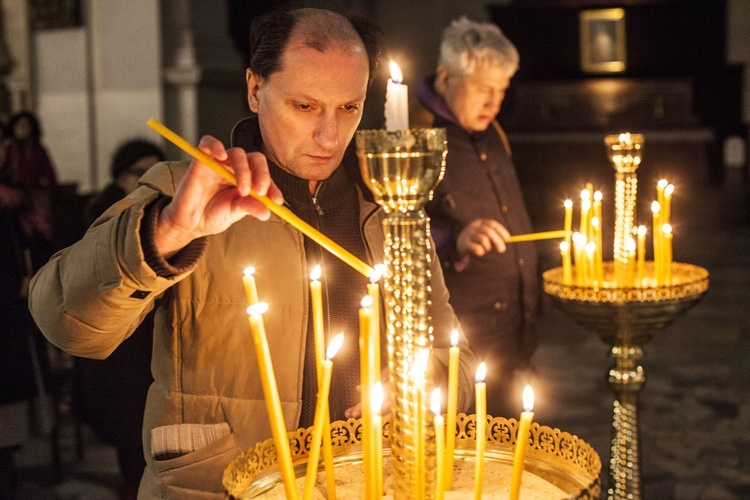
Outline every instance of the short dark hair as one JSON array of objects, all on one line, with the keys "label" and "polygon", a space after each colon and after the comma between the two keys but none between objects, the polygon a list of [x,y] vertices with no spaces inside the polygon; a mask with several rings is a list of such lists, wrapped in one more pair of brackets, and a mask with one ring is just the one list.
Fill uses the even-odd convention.
[{"label": "short dark hair", "polygon": [[145,157],[152,156],[157,157],[158,161],[165,161],[165,156],[161,149],[154,143],[140,139],[134,139],[121,144],[118,148],[113,157],[111,165],[111,173],[113,178],[117,178],[119,174],[125,171],[139,160]]},{"label": "short dark hair", "polygon": [[23,119],[27,119],[29,124],[30,130],[29,136],[32,140],[37,141],[41,139],[42,135],[42,131],[40,123],[36,115],[29,111],[21,111],[11,116],[6,127],[8,138],[15,138],[14,130],[16,123]]},{"label": "short dark hair", "polygon": [[[310,17],[316,12],[324,12],[320,9],[303,9],[281,8],[266,13],[255,19],[250,26],[247,67],[254,73],[264,79],[281,69],[281,59],[293,32],[300,20]],[[329,11],[324,11],[340,16],[349,23],[358,36],[367,53],[369,70],[368,81],[369,85],[377,71],[381,49],[379,37],[382,31],[366,17],[358,14],[343,15]],[[334,34],[313,29],[305,33],[311,38],[309,45],[319,50],[324,49],[327,43],[339,38]]]}]

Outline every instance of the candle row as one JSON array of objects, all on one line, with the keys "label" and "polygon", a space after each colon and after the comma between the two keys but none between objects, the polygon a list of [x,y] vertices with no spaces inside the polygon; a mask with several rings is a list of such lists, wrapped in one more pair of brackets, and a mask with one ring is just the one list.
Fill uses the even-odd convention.
[{"label": "candle row", "polygon": [[672,241],[672,227],[670,222],[671,216],[671,201],[674,190],[674,185],[669,183],[666,179],[661,179],[657,184],[657,199],[652,204],[653,236],[654,273],[657,286],[663,286],[671,283]]}]

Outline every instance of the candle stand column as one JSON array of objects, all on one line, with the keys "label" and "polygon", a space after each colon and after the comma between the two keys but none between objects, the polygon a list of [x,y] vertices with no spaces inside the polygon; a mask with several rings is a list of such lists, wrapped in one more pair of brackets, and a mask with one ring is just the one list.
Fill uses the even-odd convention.
[{"label": "candle stand column", "polygon": [[417,400],[426,401],[426,397],[418,398],[416,392],[422,386],[408,376],[420,350],[432,347],[432,329],[430,321],[430,301],[431,259],[428,218],[423,208],[444,172],[446,145],[445,129],[413,129],[396,131],[376,130],[359,131],[356,136],[357,150],[362,176],[386,214],[383,224],[385,236],[385,260],[384,291],[392,406],[392,424],[391,443],[394,485],[394,498],[404,499],[423,498],[430,499],[434,497],[436,465],[434,431],[431,420],[422,422],[421,428],[425,429],[425,475],[423,483],[426,491],[417,491],[417,415],[426,415],[427,411],[418,411]]}]

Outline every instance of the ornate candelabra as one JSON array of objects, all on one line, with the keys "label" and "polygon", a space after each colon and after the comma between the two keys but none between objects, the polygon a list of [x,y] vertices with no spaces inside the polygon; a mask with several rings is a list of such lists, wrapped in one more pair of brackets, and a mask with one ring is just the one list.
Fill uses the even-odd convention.
[{"label": "ornate candelabra", "polygon": [[[656,332],[665,328],[699,301],[708,289],[708,272],[700,267],[683,263],[671,263],[672,278],[667,284],[658,284],[656,279],[644,280],[634,286],[625,286],[628,261],[625,245],[626,239],[632,235],[637,187],[636,171],[641,161],[643,137],[639,135],[620,134],[605,137],[609,157],[616,172],[615,191],[615,215],[614,260],[605,264],[603,283],[592,283],[588,285],[573,285],[565,282],[561,268],[552,269],[543,273],[544,289],[555,305],[581,325],[597,333],[611,348],[611,356],[614,362],[607,377],[610,388],[615,394],[612,423],[611,453],[609,467],[608,499],[641,499],[639,434],[637,400],[646,378],[639,361],[643,354],[642,348]],[[654,265],[650,261],[645,268],[647,276],[654,276]]]},{"label": "ornate candelabra", "polygon": [[[392,448],[394,483],[394,497],[406,499],[415,498],[418,477],[424,477],[425,498],[433,498],[435,474],[434,430],[429,419],[424,419],[425,410],[416,406],[419,400],[426,407],[426,397],[418,397],[418,391],[424,391],[423,384],[418,384],[409,374],[421,350],[432,347],[432,330],[430,324],[431,257],[428,219],[423,208],[444,172],[446,149],[445,129],[413,129],[396,131],[368,130],[357,132],[356,141],[362,176],[377,201],[384,208],[385,259],[384,292],[387,329],[387,347],[392,394]],[[417,428],[425,429],[424,473],[418,470]]]}]

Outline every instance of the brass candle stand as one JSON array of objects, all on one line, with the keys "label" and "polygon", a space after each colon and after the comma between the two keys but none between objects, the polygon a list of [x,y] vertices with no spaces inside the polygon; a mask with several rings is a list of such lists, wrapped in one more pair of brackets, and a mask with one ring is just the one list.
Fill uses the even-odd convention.
[{"label": "brass candle stand", "polygon": [[632,234],[637,186],[636,171],[640,163],[643,137],[639,135],[621,134],[606,137],[608,156],[616,171],[614,261],[604,263],[604,278],[602,283],[572,284],[563,279],[562,268],[550,269],[543,274],[544,290],[554,304],[580,325],[595,332],[611,347],[610,354],[614,362],[607,375],[609,386],[615,396],[613,411],[609,472],[608,499],[638,500],[642,497],[637,399],[646,379],[639,361],[643,354],[643,346],[648,343],[655,333],[666,328],[679,316],[695,305],[708,290],[708,272],[700,267],[684,263],[671,262],[672,278],[666,283],[656,283],[653,262],[645,262],[644,278],[631,286],[624,286],[629,264],[624,242]]},{"label": "brass candle stand", "polygon": [[[429,225],[424,206],[443,175],[447,150],[445,129],[414,129],[397,131],[375,130],[358,131],[356,135],[357,152],[362,176],[377,201],[384,208],[385,261],[384,288],[388,359],[390,373],[393,429],[391,442],[395,498],[406,499],[416,498],[418,477],[425,490],[423,498],[433,498],[435,479],[435,454],[434,431],[431,419],[425,419],[427,399],[424,394],[418,399],[416,391],[424,391],[423,384],[418,384],[409,374],[421,349],[432,348],[432,329],[430,319],[431,261]],[[417,428],[424,428],[424,473],[418,472]],[[423,401],[424,408],[417,408],[417,400]]]}]

